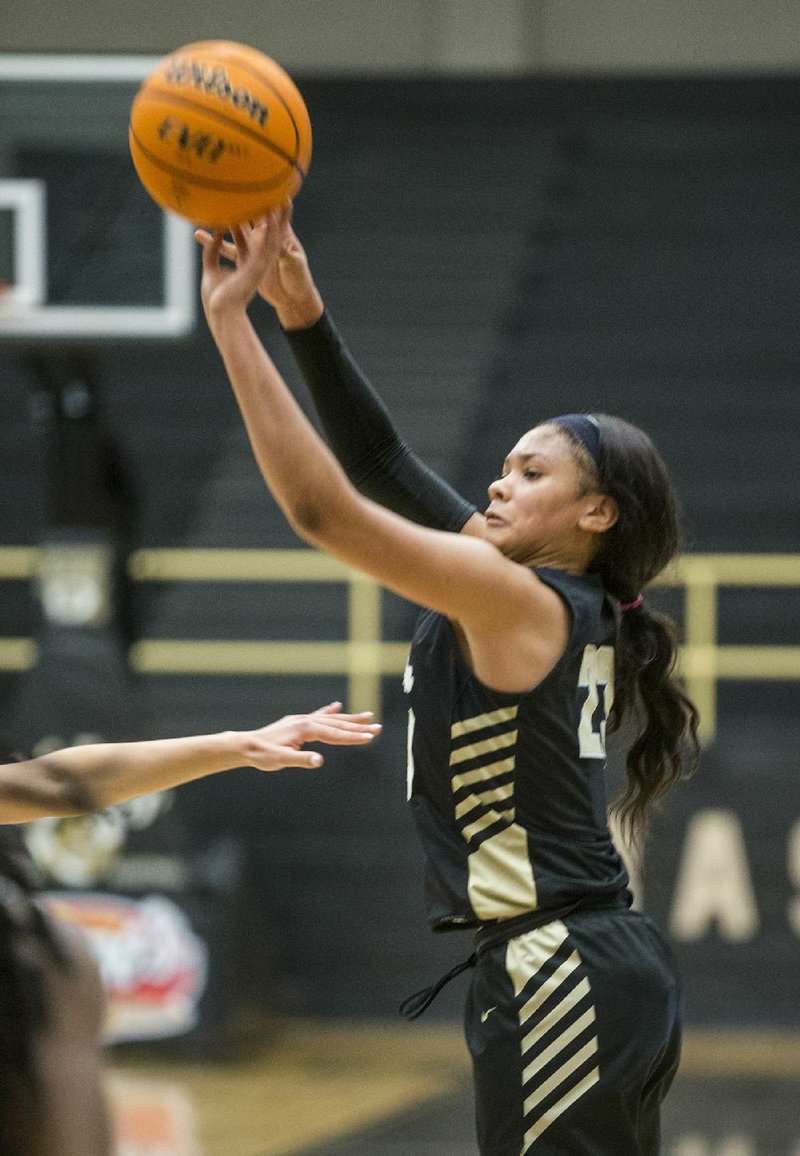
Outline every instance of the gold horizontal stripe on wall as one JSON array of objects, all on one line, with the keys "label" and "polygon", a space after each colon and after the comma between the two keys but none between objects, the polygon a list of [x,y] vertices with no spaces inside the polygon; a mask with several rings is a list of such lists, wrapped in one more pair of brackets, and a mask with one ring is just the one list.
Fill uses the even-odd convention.
[{"label": "gold horizontal stripe on wall", "polygon": [[[285,550],[169,547],[134,550],[128,561],[129,575],[136,582],[224,582],[345,583],[348,589],[347,642],[294,643],[283,641],[140,640],[131,651],[131,665],[142,674],[342,674],[348,678],[350,708],[380,710],[381,678],[403,673],[409,645],[382,640],[381,591],[374,581],[311,548]],[[718,596],[720,587],[800,588],[800,554],[702,554],[681,554],[653,585],[683,589],[685,601],[684,644],[680,651],[679,668],[701,713],[701,738],[707,742],[716,732],[717,686],[720,681],[800,681],[800,645],[719,645],[717,639]],[[0,580],[25,581],[37,578],[42,552],[35,546],[0,546]],[[0,638],[0,671],[28,671],[39,659],[34,638]],[[500,722],[487,721],[500,711],[458,724],[458,735]],[[252,647],[264,648],[264,655],[256,658]],[[304,655],[309,658],[308,669],[302,669]]]},{"label": "gold horizontal stripe on wall", "polygon": [[409,649],[403,644],[384,644],[380,646],[346,642],[207,641],[173,639],[169,640],[144,640],[134,644],[130,651],[131,666],[138,673],[151,674],[347,674],[353,669],[385,675],[402,673]]}]

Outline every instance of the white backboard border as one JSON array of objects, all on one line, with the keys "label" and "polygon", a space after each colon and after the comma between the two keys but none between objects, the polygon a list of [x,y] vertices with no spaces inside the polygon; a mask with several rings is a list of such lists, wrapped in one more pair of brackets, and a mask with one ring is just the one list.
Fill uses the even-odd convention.
[{"label": "white backboard border", "polygon": [[46,294],[46,200],[44,183],[37,180],[17,179],[0,179],[0,211],[10,211],[13,215],[13,240],[12,245],[13,279],[3,298],[5,309],[30,309],[43,306]]},{"label": "white backboard border", "polygon": [[[180,338],[192,331],[196,320],[196,251],[191,223],[165,211],[162,256],[163,304],[155,306],[65,306],[46,304],[46,191],[40,181],[0,180],[0,209],[12,209],[14,224],[13,252],[14,284],[0,299],[0,338],[98,339],[103,338]],[[141,56],[39,55],[0,55],[0,82],[72,82],[137,83],[155,68],[160,58]]]}]

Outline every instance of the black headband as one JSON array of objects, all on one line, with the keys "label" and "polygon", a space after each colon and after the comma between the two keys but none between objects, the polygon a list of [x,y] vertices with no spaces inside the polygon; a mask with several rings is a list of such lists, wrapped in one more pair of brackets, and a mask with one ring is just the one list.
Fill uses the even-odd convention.
[{"label": "black headband", "polygon": [[541,424],[555,424],[569,431],[590,456],[597,467],[600,463],[601,450],[599,425],[593,415],[573,413],[552,418]]}]

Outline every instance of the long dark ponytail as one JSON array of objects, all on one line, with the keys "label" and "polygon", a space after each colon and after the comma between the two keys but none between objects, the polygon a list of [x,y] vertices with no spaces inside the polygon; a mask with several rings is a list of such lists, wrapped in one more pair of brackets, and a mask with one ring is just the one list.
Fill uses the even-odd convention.
[{"label": "long dark ponytail", "polygon": [[615,500],[619,509],[618,521],[606,534],[590,568],[601,576],[605,590],[627,610],[620,610],[615,653],[615,684],[613,705],[608,718],[608,734],[629,727],[633,735],[626,759],[627,785],[614,807],[626,835],[635,843],[642,840],[655,807],[668,791],[693,768],[698,749],[698,712],[676,679],[677,631],[673,621],[638,597],[678,552],[680,541],[675,495],[666,466],[646,433],[616,416],[594,414],[601,444],[596,467],[584,461],[583,466],[595,474],[591,483]]}]

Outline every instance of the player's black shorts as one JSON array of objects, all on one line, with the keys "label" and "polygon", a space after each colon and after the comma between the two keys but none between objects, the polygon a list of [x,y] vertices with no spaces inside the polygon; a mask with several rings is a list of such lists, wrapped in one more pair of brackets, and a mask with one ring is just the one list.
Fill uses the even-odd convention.
[{"label": "player's black shorts", "polygon": [[616,909],[574,913],[481,952],[474,970],[466,1008],[466,1035],[474,1067],[479,1148],[482,1156],[653,1156],[660,1152],[660,1104],[677,1070],[680,1047],[680,985],[669,948],[650,920],[636,911]]}]

